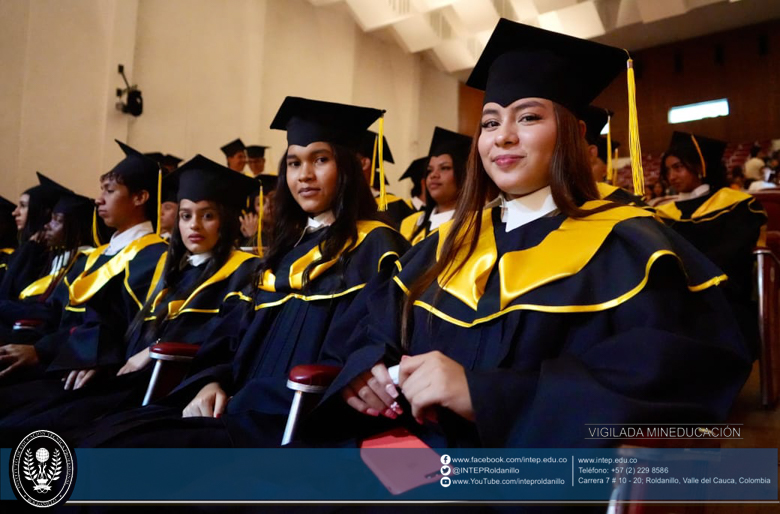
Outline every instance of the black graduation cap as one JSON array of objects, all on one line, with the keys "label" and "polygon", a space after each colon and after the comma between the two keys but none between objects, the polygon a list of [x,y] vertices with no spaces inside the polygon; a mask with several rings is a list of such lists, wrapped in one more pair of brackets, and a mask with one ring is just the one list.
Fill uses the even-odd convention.
[{"label": "black graduation cap", "polygon": [[148,191],[152,200],[156,198],[158,174],[160,169],[159,163],[153,159],[147,156],[118,140],[115,140],[125,154],[125,158],[116,165],[110,172],[111,174],[121,176],[125,182],[131,182],[139,184],[141,188]]},{"label": "black graduation cap", "polygon": [[588,106],[581,110],[578,116],[586,125],[586,133],[585,138],[588,143],[593,145],[597,145],[601,137],[601,132],[607,123],[609,118],[615,113],[607,109],[595,106]]},{"label": "black graduation cap", "polygon": [[[364,157],[371,158],[373,154],[374,143],[378,135],[377,133],[369,130],[367,130],[361,139],[357,152]],[[394,164],[394,160],[389,146],[386,137],[383,136],[383,161]],[[378,150],[377,155],[378,157]]]},{"label": "black graduation cap", "polygon": [[39,181],[39,185],[26,190],[27,194],[35,195],[42,204],[48,208],[53,208],[62,195],[72,193],[72,190],[69,189],[39,172],[35,172]]},{"label": "black graduation cap", "polygon": [[465,163],[471,148],[472,142],[472,137],[448,130],[437,126],[435,128],[429,151],[428,157],[439,156],[439,155],[448,154],[455,160],[459,160]]},{"label": "black graduation cap", "polygon": [[238,152],[246,149],[245,145],[240,138],[232,141],[228,143],[220,148],[223,153],[224,153],[226,157],[230,157],[234,155]]},{"label": "black graduation cap", "polygon": [[169,167],[176,168],[183,159],[177,157],[171,154],[165,154],[159,162],[162,167]]},{"label": "black graduation cap", "polygon": [[53,209],[53,213],[72,214],[83,214],[90,217],[95,206],[94,200],[90,198],[74,193],[65,193],[60,198],[55,205]]},{"label": "black graduation cap", "polygon": [[703,173],[706,177],[708,169],[718,169],[727,145],[726,142],[702,136],[684,132],[675,131],[672,136],[669,147],[669,152],[674,153],[682,154],[686,159],[701,163]]},{"label": "black graduation cap", "polygon": [[288,145],[307,146],[314,142],[326,142],[344,145],[357,151],[362,138],[370,125],[382,115],[384,111],[377,109],[337,103],[320,101],[288,96],[284,100],[269,128],[287,131],[287,139]]},{"label": "black graduation cap", "polygon": [[0,213],[6,214],[10,214],[12,212],[16,209],[16,205],[12,202],[1,196],[0,197]]},{"label": "black graduation cap", "polygon": [[[607,163],[607,155],[608,151],[607,146],[607,138],[601,135],[595,145],[597,148],[598,156],[603,162]],[[616,148],[620,148],[621,143],[613,139],[611,141],[612,151],[614,152]]]},{"label": "black graduation cap", "polygon": [[246,147],[246,150],[248,158],[264,158],[266,149],[270,147],[267,146],[259,145],[251,145]]},{"label": "black graduation cap", "polygon": [[430,157],[426,156],[421,158],[415,159],[408,167],[402,175],[399,180],[407,179],[411,179],[413,183],[417,183],[425,177]]},{"label": "black graduation cap", "polygon": [[252,178],[236,172],[199,154],[174,172],[178,177],[178,189],[177,198],[179,202],[184,199],[196,202],[205,200],[213,201],[234,207],[239,210],[246,206],[246,198],[257,194],[258,182]]},{"label": "black graduation cap", "polygon": [[556,102],[575,112],[592,102],[626,66],[627,54],[620,49],[518,23],[502,18],[498,23],[468,80],[466,85],[485,91],[484,103],[495,102],[504,107],[521,98],[538,97]]},{"label": "black graduation cap", "polygon": [[[267,173],[262,173],[252,178],[256,181],[259,181],[262,185],[264,193],[267,193],[275,190],[278,182],[278,175],[274,175]],[[253,196],[255,196],[259,193],[255,192]]]}]

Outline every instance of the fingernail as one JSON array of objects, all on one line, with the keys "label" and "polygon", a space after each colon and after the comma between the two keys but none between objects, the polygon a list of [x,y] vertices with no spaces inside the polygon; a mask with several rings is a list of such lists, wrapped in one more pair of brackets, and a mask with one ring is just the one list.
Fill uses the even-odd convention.
[{"label": "fingernail", "polygon": [[385,388],[388,394],[394,399],[398,397],[398,392],[396,386],[392,384],[387,384]]},{"label": "fingernail", "polygon": [[396,402],[394,402],[390,407],[393,411],[400,415],[401,413],[402,415],[403,411],[399,404]]},{"label": "fingernail", "polygon": [[368,408],[365,413],[371,416],[377,417],[381,414],[377,410],[372,408]]},{"label": "fingernail", "polygon": [[397,417],[397,414],[392,410],[388,408],[388,409],[385,410],[384,415],[389,418],[394,419],[398,418]]}]

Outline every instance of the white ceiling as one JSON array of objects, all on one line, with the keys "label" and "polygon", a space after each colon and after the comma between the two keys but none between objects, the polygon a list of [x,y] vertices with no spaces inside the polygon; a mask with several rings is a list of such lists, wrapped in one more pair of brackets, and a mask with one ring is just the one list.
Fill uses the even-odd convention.
[{"label": "white ceiling", "polygon": [[422,53],[440,69],[464,79],[474,65],[499,18],[504,17],[520,22],[629,49],[633,51],[780,18],[780,0],[308,0],[316,7],[347,10],[363,30],[384,40],[395,42],[408,53]]}]

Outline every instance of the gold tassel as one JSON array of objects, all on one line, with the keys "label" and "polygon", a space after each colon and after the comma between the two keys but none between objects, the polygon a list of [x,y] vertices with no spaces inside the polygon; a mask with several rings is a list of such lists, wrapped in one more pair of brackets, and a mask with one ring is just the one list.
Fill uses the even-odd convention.
[{"label": "gold tassel", "polygon": [[606,138],[607,142],[607,160],[606,164],[607,168],[607,182],[611,184],[613,183],[613,174],[614,176],[612,157],[611,127],[611,117],[608,113],[607,126],[607,134]]},{"label": "gold tassel", "polygon": [[629,56],[627,63],[628,97],[629,117],[629,150],[631,162],[634,191],[635,196],[644,196],[644,177],[642,165],[642,155],[639,135],[638,120],[636,101],[636,88],[633,61]]},{"label": "gold tassel", "polygon": [[257,246],[256,250],[257,254],[261,257],[263,256],[262,235],[262,220],[264,208],[264,202],[263,187],[260,183],[259,196],[259,207],[257,227],[257,233],[256,240]]},{"label": "gold tassel", "polygon": [[695,136],[691,133],[691,139],[700,159],[702,172],[702,177],[706,177],[706,163],[697,140]]},{"label": "gold tassel", "polygon": [[93,242],[95,247],[99,247],[101,244],[97,227],[97,206],[93,209],[92,232]]},{"label": "gold tassel", "polygon": [[385,182],[384,161],[383,157],[384,135],[384,111],[379,120],[379,124],[377,141],[378,151],[380,191],[379,211],[383,212],[387,210],[387,203]]},{"label": "gold tassel", "polygon": [[157,205],[156,234],[159,237],[161,233],[161,199],[162,177],[162,170],[160,169],[158,170],[157,193],[157,199],[156,201]]},{"label": "gold tassel", "polygon": [[374,182],[376,166],[377,146],[377,138],[375,138],[372,154],[371,167],[369,182],[370,187],[373,188],[374,186]]}]

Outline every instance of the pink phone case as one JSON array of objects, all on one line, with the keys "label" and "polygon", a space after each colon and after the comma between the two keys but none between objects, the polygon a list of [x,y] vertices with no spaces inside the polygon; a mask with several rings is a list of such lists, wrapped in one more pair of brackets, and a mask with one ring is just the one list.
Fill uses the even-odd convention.
[{"label": "pink phone case", "polygon": [[441,477],[440,471],[441,465],[440,456],[420,439],[403,428],[399,428],[386,432],[365,440],[361,444],[361,458],[369,468],[388,490],[392,494],[397,495],[422,485],[439,481]]}]

